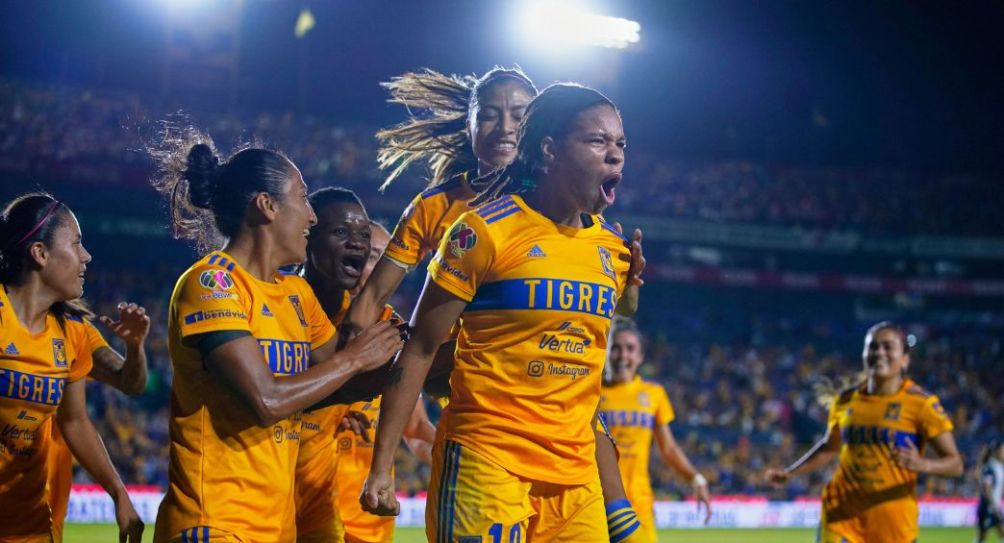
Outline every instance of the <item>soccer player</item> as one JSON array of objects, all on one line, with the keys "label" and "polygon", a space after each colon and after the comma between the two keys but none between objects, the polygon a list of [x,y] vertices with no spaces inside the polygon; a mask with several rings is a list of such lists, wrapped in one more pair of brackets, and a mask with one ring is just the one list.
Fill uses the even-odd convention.
[{"label": "soccer player", "polygon": [[[902,328],[892,322],[881,322],[870,328],[865,337],[862,356],[866,378],[863,382],[840,393],[831,405],[826,434],[810,451],[792,465],[782,470],[771,468],[765,471],[765,480],[779,487],[792,477],[824,468],[835,457],[839,458],[837,469],[823,491],[819,538],[820,543],[909,543],[918,538],[918,508],[916,496],[917,473],[950,477],[961,476],[964,467],[952,433],[953,426],[936,396],[925,391],[906,376],[910,360],[910,345]],[[928,444],[935,450],[936,458],[925,457],[923,453]]]},{"label": "soccer player", "polygon": [[[369,419],[367,415],[378,409],[379,399],[351,404],[337,404],[305,412],[296,469],[297,540],[301,542],[320,541],[341,541],[351,537],[358,517],[365,515],[366,525],[389,525],[389,533],[392,538],[393,520],[362,513],[357,503],[362,481],[369,469],[355,476],[348,469],[336,471],[336,465],[343,465],[342,456],[353,455],[354,447],[342,446],[354,431],[368,441]],[[314,290],[325,313],[335,326],[339,326],[349,306],[351,291],[364,284],[388,242],[389,234],[382,227],[371,222],[362,203],[352,191],[343,188],[327,187],[311,193],[310,202],[318,217],[308,241],[304,277]],[[423,408],[420,414],[428,430],[430,446],[435,430],[428,421]],[[397,323],[403,321],[386,307],[381,320],[394,318]],[[335,438],[343,421],[347,430]],[[347,511],[341,505],[347,501],[355,506]],[[343,511],[349,512],[347,523],[345,517]]]},{"label": "soccer player", "polygon": [[531,101],[520,126],[516,160],[493,174],[475,202],[477,209],[463,214],[444,237],[429,268],[429,278],[413,317],[414,333],[398,361],[402,379],[385,390],[371,471],[362,497],[365,509],[387,515],[398,510],[390,468],[396,448],[435,353],[462,314],[450,397],[438,430],[426,516],[426,532],[430,541],[463,541],[480,537],[486,541],[609,541],[596,458],[595,420],[610,320],[632,272],[632,244],[598,215],[614,201],[624,161],[624,133],[619,113],[611,101],[597,91],[576,85],[552,85]]},{"label": "soccer player", "polygon": [[996,528],[999,540],[1004,540],[1004,504],[1002,504],[1002,495],[1004,495],[1004,440],[995,439],[988,445],[981,458],[980,488],[980,496],[977,513],[977,542],[982,543],[990,530]]},{"label": "soccer player", "polygon": [[225,237],[225,245],[201,258],[179,277],[169,305],[169,349],[174,370],[171,405],[169,487],[158,514],[154,541],[254,541],[287,542],[295,540],[294,473],[301,429],[300,411],[330,396],[353,375],[382,365],[401,348],[401,334],[387,322],[379,322],[359,335],[342,350],[335,353],[334,328],[307,282],[297,275],[281,274],[280,267],[305,261],[310,226],[316,222],[300,172],[290,160],[273,151],[248,146],[221,162],[207,137],[193,132],[164,135],[165,150],[156,151],[164,173],[154,184],[169,200],[176,235],[206,246],[215,235]]},{"label": "soccer player", "polygon": [[699,506],[703,504],[706,512],[705,523],[710,519],[711,511],[707,481],[693,466],[675,440],[668,424],[675,418],[673,408],[662,386],[642,380],[636,373],[644,358],[642,335],[631,320],[618,318],[613,324],[608,358],[600,401],[600,410],[620,451],[619,465],[629,501],[637,513],[643,529],[648,532],[651,541],[658,540],[654,516],[654,497],[649,476],[649,456],[653,435],[663,461],[692,484]]},{"label": "soccer player", "polygon": [[[0,540],[26,542],[61,540],[61,534],[51,513],[47,481],[53,419],[77,460],[112,497],[121,541],[140,542],[143,526],[87,412],[84,377],[92,370],[94,355],[108,356],[106,344],[89,320],[92,315],[80,301],[84,274],[91,257],[82,244],[80,226],[69,208],[46,193],[25,194],[8,203],[0,217],[0,417],[5,428],[0,440]],[[116,332],[145,335],[150,323],[129,314],[112,326]]]}]

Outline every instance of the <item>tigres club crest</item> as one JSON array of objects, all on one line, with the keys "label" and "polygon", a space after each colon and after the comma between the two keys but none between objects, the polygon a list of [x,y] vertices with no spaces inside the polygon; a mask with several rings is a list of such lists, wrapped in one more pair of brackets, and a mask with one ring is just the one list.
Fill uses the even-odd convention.
[{"label": "tigres club crest", "polygon": [[612,256],[609,250],[604,247],[600,246],[598,250],[600,262],[602,267],[603,273],[612,279],[616,280],[616,274],[612,262]]},{"label": "tigres club crest", "polygon": [[67,359],[64,340],[60,338],[53,338],[52,341],[53,358],[55,367],[62,368],[67,368]]},{"label": "tigres club crest", "polygon": [[232,287],[234,283],[229,273],[221,269],[204,270],[200,276],[200,283],[204,288],[212,290],[228,290]]},{"label": "tigres club crest", "polygon": [[648,393],[643,391],[644,392],[639,392],[637,398],[639,405],[646,408],[651,407],[651,402],[650,397]]},{"label": "tigres club crest", "polygon": [[288,298],[292,304],[300,322],[303,327],[307,327],[307,324],[301,304],[300,300],[298,295],[290,295]]},{"label": "tigres club crest", "polygon": [[464,254],[475,247],[477,240],[477,235],[474,230],[465,223],[462,222],[455,225],[447,235],[448,239],[447,248],[453,256],[459,258]]}]

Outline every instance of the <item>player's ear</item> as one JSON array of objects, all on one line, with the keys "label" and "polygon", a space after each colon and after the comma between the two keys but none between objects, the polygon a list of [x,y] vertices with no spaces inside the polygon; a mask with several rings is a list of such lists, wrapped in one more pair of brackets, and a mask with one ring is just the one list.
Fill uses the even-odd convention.
[{"label": "player's ear", "polygon": [[556,150],[557,142],[550,136],[545,136],[540,143],[540,148],[542,164],[545,168],[551,165],[556,159]]},{"label": "player's ear", "polygon": [[258,192],[248,206],[254,210],[254,214],[259,216],[266,223],[274,222],[278,213],[278,203],[275,198],[271,196],[268,192]]}]

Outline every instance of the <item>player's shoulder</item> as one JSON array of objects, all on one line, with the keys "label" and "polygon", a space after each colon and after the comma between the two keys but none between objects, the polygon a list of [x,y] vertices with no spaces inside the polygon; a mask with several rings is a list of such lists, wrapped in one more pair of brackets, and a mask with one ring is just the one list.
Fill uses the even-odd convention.
[{"label": "player's shoulder", "polygon": [[641,378],[638,383],[640,388],[644,389],[648,391],[657,393],[661,394],[665,394],[665,389],[662,384],[654,380]]},{"label": "player's shoulder", "polygon": [[852,385],[841,390],[838,394],[835,401],[836,404],[845,404],[853,400],[858,392],[863,390],[863,384]]},{"label": "player's shoulder", "polygon": [[236,297],[236,291],[240,290],[239,282],[234,279],[241,274],[241,269],[226,255],[219,253],[211,253],[194,263],[180,275],[175,287],[175,295],[185,296],[192,295],[197,291],[205,291],[209,293],[216,293],[216,297]]},{"label": "player's shoulder", "polygon": [[908,381],[904,388],[904,392],[908,397],[916,399],[920,401],[925,402],[932,400],[937,401],[936,396],[913,381]]},{"label": "player's shoulder", "polygon": [[509,194],[479,206],[461,216],[465,216],[477,217],[488,228],[492,230],[498,230],[510,225],[517,217],[525,212],[523,208],[516,199],[514,195]]},{"label": "player's shoulder", "polygon": [[432,200],[452,201],[468,194],[471,190],[466,180],[466,173],[454,176],[438,184],[428,188],[421,192],[418,199],[421,201]]}]

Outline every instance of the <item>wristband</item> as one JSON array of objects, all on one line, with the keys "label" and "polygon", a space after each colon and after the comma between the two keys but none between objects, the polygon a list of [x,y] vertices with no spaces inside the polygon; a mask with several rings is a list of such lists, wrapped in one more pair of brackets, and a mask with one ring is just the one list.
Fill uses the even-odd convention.
[{"label": "wristband", "polygon": [[692,486],[696,487],[701,486],[707,486],[708,482],[706,478],[701,474],[697,472],[691,481]]}]

